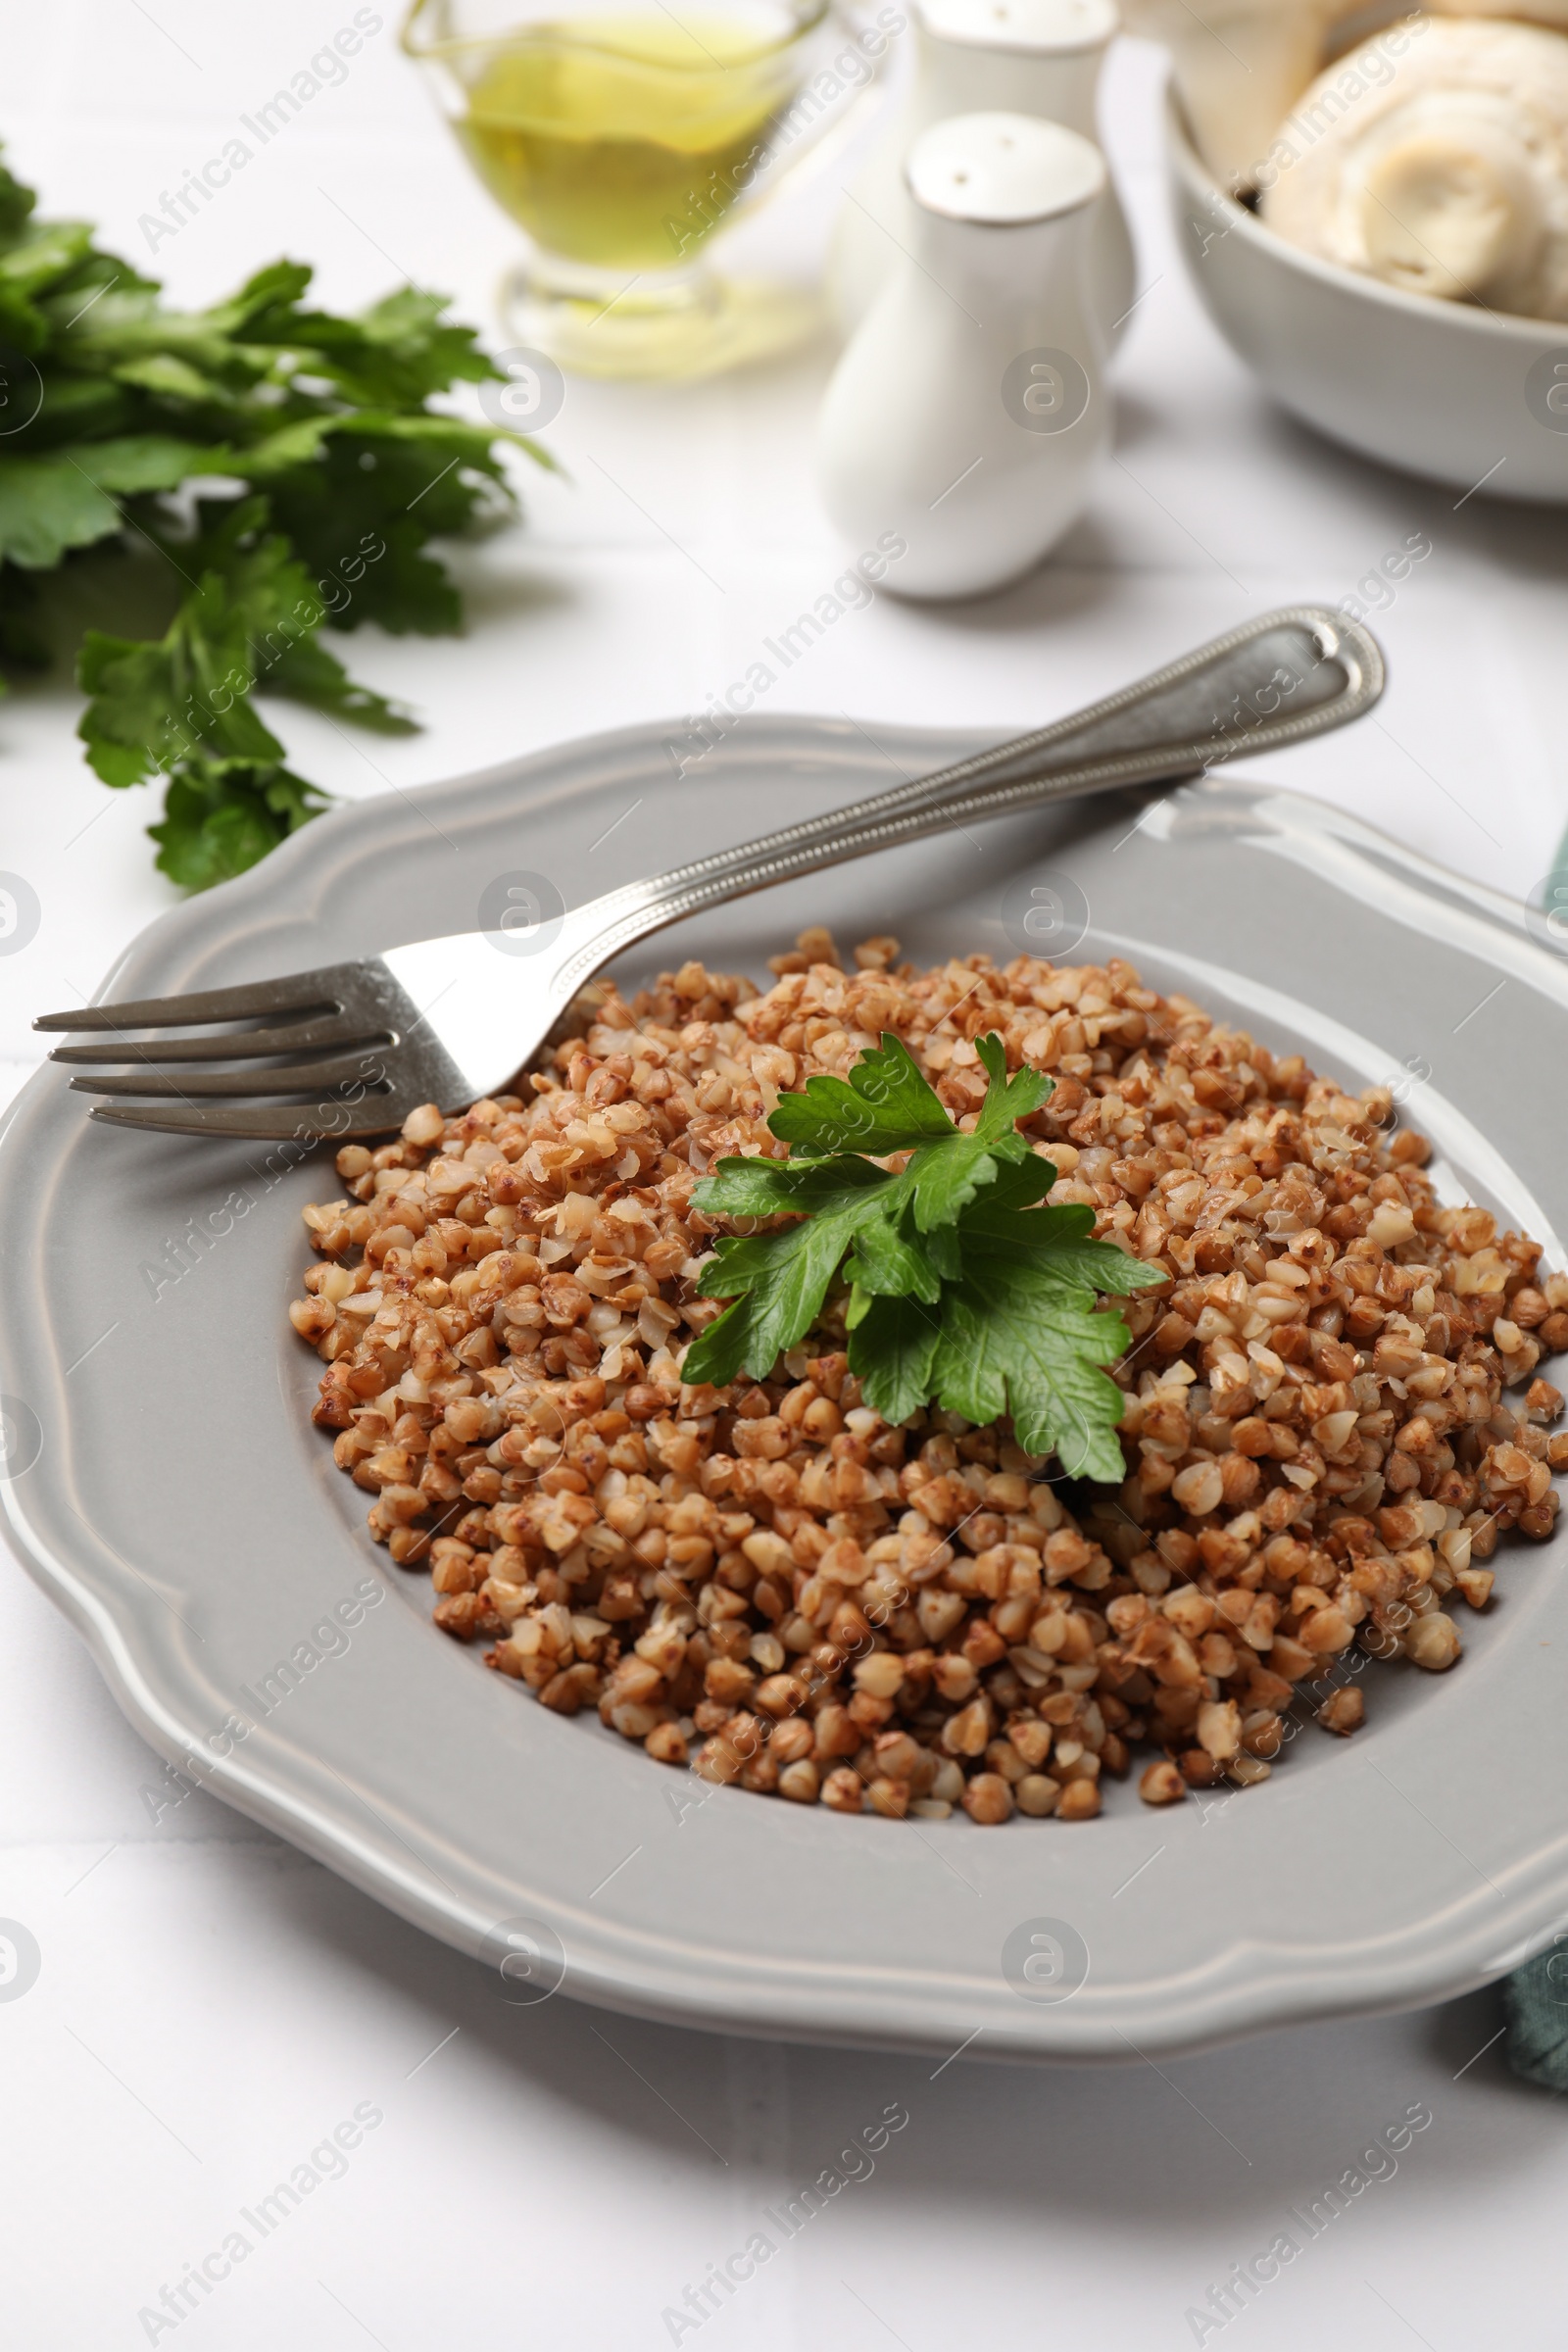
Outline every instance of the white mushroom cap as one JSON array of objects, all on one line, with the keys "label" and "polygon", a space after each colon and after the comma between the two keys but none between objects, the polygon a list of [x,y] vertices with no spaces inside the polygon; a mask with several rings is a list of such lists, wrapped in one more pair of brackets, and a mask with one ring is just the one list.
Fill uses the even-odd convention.
[{"label": "white mushroom cap", "polygon": [[1123,0],[1123,19],[1129,30],[1162,42],[1171,52],[1176,84],[1200,155],[1219,179],[1231,186],[1250,185],[1278,126],[1318,70],[1329,26],[1343,8],[1344,0]]},{"label": "white mushroom cap", "polygon": [[1497,21],[1429,21],[1396,57],[1385,34],[1345,57],[1320,75],[1281,126],[1274,150],[1276,175],[1263,196],[1262,216],[1269,228],[1309,253],[1406,289],[1538,318],[1568,318],[1568,38],[1555,32]]},{"label": "white mushroom cap", "polygon": [[[1162,43],[1171,53],[1176,83],[1200,153],[1220,181],[1235,188],[1250,186],[1280,123],[1311,84],[1341,20],[1365,14],[1364,0],[1122,0],[1122,19],[1128,31]],[[1431,12],[1441,18],[1516,20],[1568,31],[1568,0],[1431,0]]]},{"label": "white mushroom cap", "polygon": [[1432,0],[1432,12],[1438,16],[1470,19],[1501,19],[1518,21],[1568,31],[1568,0]]}]

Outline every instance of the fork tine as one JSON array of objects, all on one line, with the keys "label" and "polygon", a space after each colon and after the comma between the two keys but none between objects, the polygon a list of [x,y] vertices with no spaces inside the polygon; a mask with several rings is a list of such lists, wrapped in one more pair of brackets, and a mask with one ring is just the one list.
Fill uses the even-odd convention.
[{"label": "fork tine", "polygon": [[368,1084],[380,1073],[368,1055],[300,1064],[212,1072],[181,1069],[178,1075],[162,1076],[155,1071],[72,1077],[70,1084],[72,1091],[148,1100],[239,1099],[250,1097],[319,1094],[356,1080]]},{"label": "fork tine", "polygon": [[305,1020],[294,1026],[228,1032],[210,1037],[126,1040],[100,1046],[67,1046],[54,1049],[48,1057],[53,1062],[74,1065],[191,1063],[281,1054],[333,1046],[349,1049],[391,1044],[390,1032],[369,1021],[356,1022],[341,1018],[317,1021]]},{"label": "fork tine", "polygon": [[332,1104],[331,1111],[348,1110],[347,1125],[324,1119],[316,1122],[302,1115],[307,1106],[299,1104],[272,1108],[214,1107],[162,1103],[144,1108],[95,1104],[89,1114],[92,1119],[117,1126],[187,1136],[227,1137],[257,1141],[302,1139],[342,1143],[359,1137],[383,1136],[396,1129],[410,1103],[395,1098],[368,1096],[359,1105]]},{"label": "fork tine", "polygon": [[356,968],[348,965],[287,975],[266,982],[161,998],[88,1005],[41,1016],[32,1023],[34,1030],[88,1033],[151,1026],[189,1026],[229,1019],[265,1018],[293,1010],[333,1015],[341,1011],[341,984]]}]

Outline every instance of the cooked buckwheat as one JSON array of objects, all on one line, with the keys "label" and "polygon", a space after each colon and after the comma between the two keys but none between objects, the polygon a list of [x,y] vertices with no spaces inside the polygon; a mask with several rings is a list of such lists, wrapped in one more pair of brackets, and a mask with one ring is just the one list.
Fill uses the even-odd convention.
[{"label": "cooked buckwheat", "polygon": [[[401,1568],[430,1571],[436,1624],[563,1714],[588,1708],[658,1760],[796,1802],[886,1817],[1089,1820],[1138,1749],[1145,1801],[1262,1781],[1298,1717],[1346,1737],[1360,1724],[1368,1656],[1446,1670],[1461,1650],[1449,1600],[1486,1606],[1499,1534],[1549,1535],[1562,1398],[1536,1365],[1568,1343],[1568,1276],[1538,1273],[1539,1245],[1434,1197],[1422,1138],[1394,1128],[1387,1090],[1349,1094],[1112,962],[1103,968],[972,957],[917,971],[887,938],[865,942],[847,972],[820,930],[775,960],[771,990],[689,964],[629,1004],[612,990],[529,1085],[449,1119],[425,1105],[392,1145],[338,1153],[346,1196],[304,1212],[318,1257],[289,1317],[326,1365],[314,1420],[333,1433],[336,1462],[374,1497],[368,1524]],[[986,1085],[972,1040],[991,1031],[1056,1085],[1027,1132],[1060,1173],[1052,1198],[1092,1204],[1099,1234],[1163,1269],[1166,1286],[1127,1300],[1123,1487],[1066,1489],[1009,1434],[932,1408],[892,1429],[862,1403],[833,1316],[764,1381],[696,1389],[681,1380],[684,1346],[721,1308],[694,1287],[714,1227],[690,1205],[693,1187],[720,1155],[781,1152],[764,1124],[781,1092],[849,1066],[887,1030],[903,1038],[958,1122],[972,1121]]]}]

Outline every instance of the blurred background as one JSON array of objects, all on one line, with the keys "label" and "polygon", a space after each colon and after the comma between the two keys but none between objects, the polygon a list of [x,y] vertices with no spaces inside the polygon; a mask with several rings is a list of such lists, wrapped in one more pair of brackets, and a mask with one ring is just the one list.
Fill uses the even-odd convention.
[{"label": "blurred background", "polygon": [[[1260,608],[1304,597],[1360,600],[1389,648],[1393,684],[1373,719],[1278,762],[1278,779],[1351,808],[1442,860],[1522,897],[1547,872],[1568,816],[1568,687],[1559,654],[1568,613],[1568,550],[1557,512],[1463,496],[1338,451],[1274,408],[1202,314],[1173,241],[1157,121],[1164,53],[1126,36],[1112,44],[1102,89],[1103,142],[1135,230],[1140,294],[1112,367],[1116,438],[1082,517],[1045,566],[1012,590],[966,605],[915,605],[883,595],[825,633],[770,689],[766,707],[994,727],[999,737],[1054,717]],[[360,678],[414,707],[422,730],[400,741],[359,734],[291,704],[267,706],[300,771],[349,798],[466,772],[562,738],[654,715],[699,713],[858,554],[828,522],[812,475],[814,417],[837,349],[825,330],[785,358],[692,384],[613,383],[572,374],[542,439],[562,472],[515,465],[527,524],[451,554],[469,615],[462,638],[327,637]],[[456,314],[504,350],[497,288],[519,252],[518,232],[478,184],[383,11],[336,84],[322,88],[263,145],[241,129],[354,14],[291,0],[264,13],[205,10],[182,0],[62,0],[11,18],[5,155],[50,215],[85,219],[184,306],[213,301],[279,253],[317,265],[316,298],[350,309],[409,281],[453,294]],[[30,878],[44,903],[38,938],[0,987],[0,1061],[28,1065],[30,1012],[92,990],[121,945],[176,893],[149,867],[153,792],[106,793],[72,738],[81,697],[64,673],[16,683],[0,707],[0,809],[5,866]],[[854,141],[733,230],[726,258],[808,282],[819,268],[835,214],[907,70],[907,33],[890,42],[887,95],[866,106]],[[253,160],[171,234],[160,201],[238,134]],[[1397,582],[1384,570],[1418,534],[1432,547]]]}]

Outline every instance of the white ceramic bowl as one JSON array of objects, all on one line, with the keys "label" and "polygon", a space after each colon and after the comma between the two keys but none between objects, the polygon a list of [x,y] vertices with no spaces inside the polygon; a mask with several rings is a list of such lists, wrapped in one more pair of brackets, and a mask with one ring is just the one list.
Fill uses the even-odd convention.
[{"label": "white ceramic bowl", "polygon": [[1314,258],[1280,239],[1221,188],[1197,153],[1173,89],[1166,102],[1168,177],[1178,237],[1193,281],[1217,327],[1277,401],[1310,425],[1362,454],[1483,497],[1568,504],[1568,323],[1518,318],[1401,291]]}]

